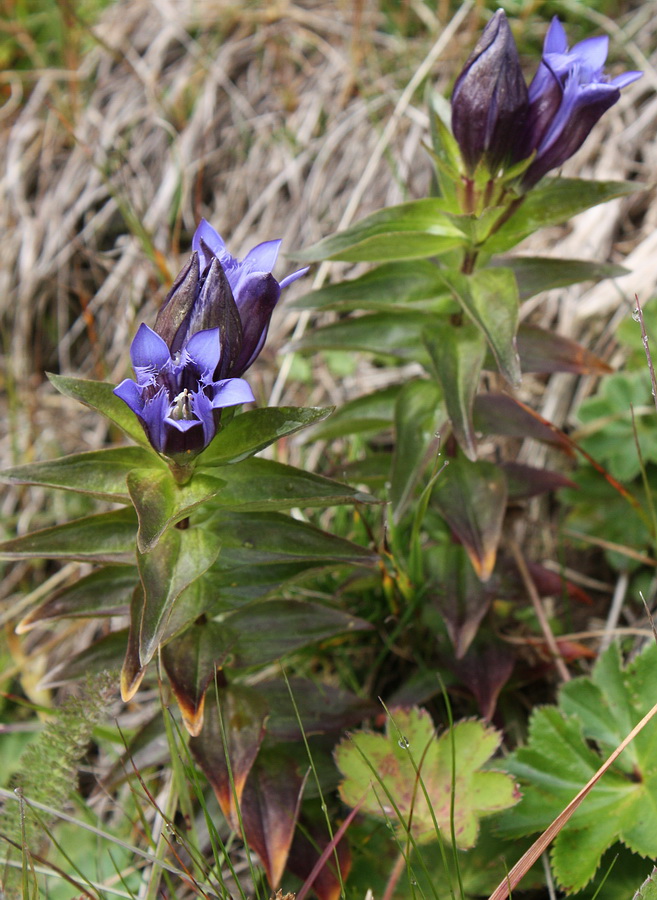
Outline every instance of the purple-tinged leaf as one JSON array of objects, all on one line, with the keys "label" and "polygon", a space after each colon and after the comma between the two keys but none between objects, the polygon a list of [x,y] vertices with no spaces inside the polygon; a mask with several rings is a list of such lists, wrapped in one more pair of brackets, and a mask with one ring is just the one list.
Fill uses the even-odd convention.
[{"label": "purple-tinged leaf", "polygon": [[90,516],[41,530],[0,543],[0,559],[37,559],[42,558],[65,559],[113,564],[134,564],[135,541],[137,526],[137,520],[132,507]]},{"label": "purple-tinged leaf", "polygon": [[473,417],[475,429],[484,433],[523,438],[529,437],[555,446],[571,457],[575,455],[570,441],[557,427],[529,408],[507,394],[479,394],[474,400]]},{"label": "purple-tinged leaf", "polygon": [[507,478],[508,500],[519,500],[526,499],[565,487],[577,489],[577,485],[565,476],[557,472],[546,469],[540,469],[523,464],[508,461],[501,466]]},{"label": "purple-tinged leaf", "polygon": [[142,618],[144,606],[144,592],[142,586],[138,585],[133,592],[130,610],[130,623],[126,649],[121,671],[120,684],[121,696],[124,702],[128,702],[137,692],[144,676],[146,666],[140,661],[139,646],[139,639],[140,623]]},{"label": "purple-tinged leaf", "polygon": [[105,671],[114,671],[119,672],[126,652],[126,646],[128,638],[128,629],[123,629],[111,633],[99,639],[79,653],[52,668],[42,680],[39,686],[47,689],[57,687],[70,682],[78,680],[92,674],[96,674]]},{"label": "purple-tinged leaf", "polygon": [[136,469],[128,474],[127,481],[128,490],[139,519],[139,528],[137,538],[137,545],[140,552],[145,553],[154,548],[166,529],[188,516],[192,510],[215,496],[222,490],[225,482],[219,478],[209,474],[197,473],[184,485],[177,484],[168,468],[160,471],[149,469]]},{"label": "purple-tinged leaf", "polygon": [[527,562],[529,572],[540,596],[561,596],[565,594],[571,599],[591,606],[593,602],[590,596],[581,588],[565,578],[557,572],[552,571],[537,563]]},{"label": "purple-tinged leaf", "polygon": [[16,629],[17,634],[24,633],[41,624],[67,618],[110,616],[124,614],[128,609],[133,589],[138,582],[138,575],[136,569],[125,566],[110,566],[95,571],[72,584],[59,589],[44,602],[22,619]]},{"label": "purple-tinged leaf", "polygon": [[470,462],[460,455],[451,460],[439,479],[434,490],[432,501],[464,547],[480,580],[485,583],[490,577],[494,568],[507,501],[507,488],[505,475],[496,464],[485,461]]},{"label": "purple-tinged leaf", "polygon": [[[239,830],[239,821],[236,812],[235,801],[240,804],[247,778],[258,754],[265,732],[265,723],[267,716],[267,703],[256,690],[238,684],[225,688],[218,688],[218,706],[214,696],[209,699],[205,713],[205,724],[199,735],[192,738],[189,744],[192,754],[213,788],[222,811],[235,830]],[[230,773],[226,759],[226,750],[230,766]],[[223,722],[223,731],[225,735],[225,746],[220,715]]]},{"label": "purple-tinged leaf", "polygon": [[536,326],[522,325],[519,330],[517,341],[523,371],[541,373],[566,372],[576,374],[608,374],[614,370],[601,359],[580,345],[569,339],[552,331],[546,331]]},{"label": "purple-tinged leaf", "polygon": [[[330,840],[325,824],[305,822],[302,816],[302,828],[297,828],[290,848],[286,869],[305,882],[312,873],[322,853],[329,844]],[[351,852],[345,835],[343,835],[312,882],[311,888],[320,900],[339,900],[342,890],[342,886],[348,877],[351,867]],[[336,851],[340,874],[338,879],[336,863]]]},{"label": "purple-tinged leaf", "polygon": [[500,692],[511,676],[515,661],[513,650],[507,645],[492,644],[484,648],[471,649],[465,656],[451,663],[451,667],[459,679],[469,688],[477,703],[482,717],[488,721],[492,721]]},{"label": "purple-tinged leaf", "polygon": [[294,760],[281,748],[266,748],[260,753],[249,775],[242,795],[240,807],[245,841],[258,855],[264,867],[271,888],[276,889],[284,872],[297,821],[305,779],[298,772]]},{"label": "purple-tinged leaf", "polygon": [[424,332],[424,341],[431,358],[433,368],[443,388],[445,402],[454,433],[463,451],[469,459],[474,461],[477,456],[476,442],[472,420],[472,409],[485,356],[486,346],[485,338],[478,328],[472,324],[457,325],[437,323]]},{"label": "purple-tinged leaf", "polygon": [[434,546],[426,556],[433,575],[433,581],[428,596],[443,617],[457,660],[464,656],[476,634],[483,619],[496,595],[496,587],[495,580],[488,584],[482,584],[469,561],[466,551],[461,545],[451,543]]},{"label": "purple-tinged leaf", "polygon": [[139,654],[142,666],[146,665],[155,653],[163,635],[174,603],[181,593],[208,570],[218,556],[220,544],[215,535],[198,528],[179,529],[174,527],[166,532],[155,547],[147,553],[136,555],[145,597],[139,636]]}]

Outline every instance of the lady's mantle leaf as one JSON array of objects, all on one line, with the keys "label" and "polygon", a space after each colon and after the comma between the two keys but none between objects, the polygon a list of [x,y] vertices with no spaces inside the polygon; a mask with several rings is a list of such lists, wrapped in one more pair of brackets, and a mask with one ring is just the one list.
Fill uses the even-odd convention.
[{"label": "lady's mantle leaf", "polygon": [[500,745],[501,735],[481,721],[471,720],[456,723],[453,734],[447,731],[437,738],[430,715],[425,710],[396,710],[387,723],[385,736],[365,731],[356,732],[339,744],[335,751],[336,762],[344,777],[340,787],[341,798],[350,806],[355,806],[365,797],[361,810],[379,817],[396,820],[395,803],[404,831],[409,829],[419,842],[436,840],[434,817],[444,839],[449,839],[452,780],[452,739],[454,744],[455,787],[454,828],[457,846],[462,849],[472,848],[477,840],[480,818],[514,805],[520,798],[512,777],[500,771],[480,770]]},{"label": "lady's mantle leaf", "polygon": [[[654,686],[657,682],[657,646],[652,645],[623,670],[619,648],[613,644],[598,660],[591,676],[574,679],[561,689],[558,707],[545,707],[537,710],[531,720],[528,744],[507,760],[506,766],[526,784],[522,801],[511,815],[505,816],[497,826],[504,836],[515,837],[543,830],[597,771],[603,761],[654,704]],[[556,838],[553,853],[554,871],[561,885],[570,892],[580,890],[593,878],[604,852],[619,840],[636,854],[657,857],[657,721],[653,718],[591,792]],[[592,742],[599,747],[599,753],[591,747]]]}]

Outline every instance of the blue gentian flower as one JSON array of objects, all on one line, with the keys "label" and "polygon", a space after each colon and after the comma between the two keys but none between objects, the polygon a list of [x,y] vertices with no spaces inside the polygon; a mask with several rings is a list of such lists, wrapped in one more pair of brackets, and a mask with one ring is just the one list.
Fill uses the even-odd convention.
[{"label": "blue gentian flower", "polygon": [[482,158],[492,176],[496,175],[501,167],[509,160],[523,132],[528,108],[528,93],[520,65],[517,48],[503,10],[498,10],[490,20],[455,83],[452,96],[452,128],[469,174],[473,174]]},{"label": "blue gentian flower", "polygon": [[240,376],[251,366],[263,347],[272,314],[283,289],[307,272],[307,268],[296,271],[279,282],[271,275],[281,246],[281,240],[266,241],[253,248],[241,262],[229,253],[222,238],[207,221],[202,220],[193,237],[191,258],[176,279],[158,315],[154,330],[164,339],[172,353],[177,353],[196,332],[216,327],[220,329],[221,359],[214,378]]},{"label": "blue gentian flower", "polygon": [[188,462],[208,445],[216,434],[221,408],[254,401],[253,393],[247,382],[240,378],[214,379],[214,373],[220,365],[221,348],[218,328],[199,331],[191,335],[180,351],[172,354],[164,339],[143,323],[132,341],[130,354],[137,381],[127,379],[115,388],[114,393],[123,400],[139,419],[152,446],[160,453],[170,457],[179,463]]},{"label": "blue gentian flower", "polygon": [[606,36],[595,37],[584,40],[569,49],[566,33],[558,18],[554,17],[549,27],[544,44],[542,61],[529,88],[529,113],[525,135],[516,155],[517,159],[527,158],[535,150],[536,157],[523,176],[522,184],[525,189],[532,186],[550,170],[560,166],[577,151],[604,112],[620,99],[620,90],[641,77],[643,72],[633,71],[624,73],[610,80],[604,71],[609,42]]}]

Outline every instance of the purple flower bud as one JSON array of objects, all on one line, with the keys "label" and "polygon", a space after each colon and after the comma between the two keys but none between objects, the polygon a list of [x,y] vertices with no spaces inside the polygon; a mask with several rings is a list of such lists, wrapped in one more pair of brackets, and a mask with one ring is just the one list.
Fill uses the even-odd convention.
[{"label": "purple flower bud", "polygon": [[290,275],[279,284],[271,273],[277,259],[281,240],[268,241],[253,248],[241,262],[227,251],[223,238],[203,219],[192,238],[193,255],[176,279],[158,314],[154,329],[165,341],[172,354],[181,353],[193,335],[200,331],[218,328],[220,336],[220,357],[214,375],[215,379],[242,375],[255,360],[263,347],[272,314],[282,289],[307,272],[307,267]]},{"label": "purple flower bud", "polygon": [[456,81],[452,96],[452,129],[459,146],[469,174],[473,173],[479,162],[483,159],[492,175],[496,175],[501,167],[509,160],[523,131],[528,108],[528,92],[522,73],[517,49],[503,10],[498,10],[485,28],[474,50]]},{"label": "purple flower bud", "polygon": [[577,151],[604,112],[618,101],[621,89],[641,77],[642,73],[637,71],[627,72],[611,80],[603,71],[609,49],[607,36],[585,39],[569,50],[566,34],[558,18],[554,16],[545,38],[542,61],[529,88],[529,112],[525,134],[516,149],[515,159],[525,159],[536,150],[536,157],[523,176],[522,185],[524,189],[530,188],[549,171],[560,166]]},{"label": "purple flower bud", "polygon": [[131,345],[131,358],[137,380],[126,379],[113,391],[138,417],[151,444],[158,452],[172,458],[179,463],[186,463],[203,450],[216,435],[221,408],[254,401],[253,393],[247,382],[240,378],[215,379],[214,373],[220,364],[221,349],[218,328],[196,331],[187,341],[183,349],[173,355],[164,339],[142,323]]}]

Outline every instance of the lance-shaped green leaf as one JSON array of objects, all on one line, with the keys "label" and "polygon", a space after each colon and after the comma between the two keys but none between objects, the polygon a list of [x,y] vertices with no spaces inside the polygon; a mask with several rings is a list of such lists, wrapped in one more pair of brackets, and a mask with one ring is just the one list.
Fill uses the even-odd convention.
[{"label": "lance-shaped green leaf", "polygon": [[125,480],[129,473],[137,468],[155,465],[158,469],[165,466],[155,454],[139,447],[113,447],[105,449],[67,456],[58,459],[11,468],[0,472],[0,478],[9,483],[39,485],[87,494],[96,498],[109,500],[113,502],[130,502]]},{"label": "lance-shaped green leaf", "polygon": [[519,302],[518,289],[513,271],[508,268],[489,268],[476,271],[468,276],[454,270],[442,270],[445,281],[465,312],[483,333],[492,351],[500,371],[512,384],[518,384],[520,380],[520,365],[516,343],[516,336],[519,318]]},{"label": "lance-shaped green leaf", "polygon": [[216,535],[197,528],[180,529],[172,528],[167,531],[155,547],[147,553],[137,555],[138,566],[144,591],[144,603],[139,636],[139,654],[142,667],[148,663],[156,651],[165,629],[173,605],[180,594],[191,584],[208,570],[218,556],[220,543]]},{"label": "lance-shaped green leaf", "polygon": [[441,254],[465,243],[465,236],[447,215],[444,201],[432,197],[384,209],[369,216],[344,231],[326,238],[299,254],[298,258],[311,262],[327,259],[350,261],[386,261],[424,258]]},{"label": "lance-shaped green leaf", "polygon": [[288,308],[343,312],[357,310],[387,311],[392,310],[407,312],[410,303],[415,308],[437,313],[456,311],[450,295],[445,289],[438,267],[428,259],[419,259],[411,262],[399,262],[382,265],[352,280],[326,286],[303,296],[289,304]]},{"label": "lance-shaped green leaf", "polygon": [[401,384],[388,387],[357,398],[344,404],[327,420],[314,427],[303,442],[319,440],[330,440],[347,435],[381,431],[393,425],[396,401],[402,388]]},{"label": "lance-shaped green leaf", "polygon": [[[473,720],[459,722],[438,738],[429,714],[416,708],[408,710],[397,709],[387,721],[385,735],[362,731],[353,734],[338,745],[335,752],[336,762],[344,778],[340,786],[340,794],[344,802],[354,807],[365,797],[361,810],[375,816],[409,828],[418,842],[437,840],[434,817],[444,840],[449,840],[453,814],[454,837],[457,847],[464,849],[475,846],[480,818],[513,806],[519,798],[513,779],[501,771],[481,770],[502,742],[500,733],[482,722]],[[453,812],[451,808],[452,788],[456,794]],[[392,801],[402,821],[398,820]],[[418,770],[423,787],[418,782]]]},{"label": "lance-shaped green leaf", "polygon": [[436,323],[424,332],[424,341],[430,356],[434,371],[443,388],[445,402],[454,433],[463,451],[469,459],[475,460],[477,456],[476,442],[472,418],[473,405],[486,352],[486,341],[479,329],[473,324],[456,325]]},{"label": "lance-shaped green leaf", "polygon": [[565,372],[576,374],[606,374],[613,371],[611,367],[601,359],[575,342],[557,333],[529,325],[521,325],[518,332],[517,344],[523,371],[542,373]]},{"label": "lance-shaped green leaf", "polygon": [[70,397],[99,412],[113,422],[133,440],[147,449],[152,453],[152,449],[143,429],[135,415],[122,400],[113,393],[115,385],[110,383],[94,381],[47,373],[47,377],[56,389],[64,395]]},{"label": "lance-shaped green leaf", "polygon": [[433,444],[437,450],[437,434],[446,421],[446,411],[440,386],[427,380],[416,380],[405,385],[398,396],[395,412],[395,423],[396,439],[392,462],[390,496],[393,508],[395,522],[399,522],[405,512],[412,497],[414,489],[431,457],[429,450]]},{"label": "lance-shaped green leaf", "polygon": [[197,507],[215,496],[223,489],[225,482],[221,478],[205,473],[195,473],[189,482],[183,485],[178,485],[168,467],[160,470],[148,469],[138,469],[128,473],[127,486],[139,520],[139,528],[137,538],[137,545],[140,553],[146,553],[155,546],[167,528],[186,517]]},{"label": "lance-shaped green leaf", "polygon": [[326,419],[332,413],[332,408],[275,407],[251,410],[233,418],[229,424],[219,432],[210,445],[197,459],[197,465],[215,467],[235,463],[253,455],[281,438],[295,433],[302,429]]},{"label": "lance-shaped green leaf", "polygon": [[[591,676],[574,679],[560,690],[559,707],[541,707],[531,717],[528,744],[516,751],[504,764],[523,782],[523,799],[512,815],[505,816],[498,824],[504,836],[514,837],[543,830],[600,768],[604,760],[654,704],[654,688],[657,678],[657,646],[651,644],[624,668],[618,647],[614,643],[596,662]],[[657,856],[657,720],[652,718],[588,795],[556,837],[552,855],[554,872],[560,884],[569,891],[578,891],[593,878],[604,852],[619,841],[636,854],[653,858]]]},{"label": "lance-shaped green leaf", "polygon": [[109,566],[95,571],[72,584],[58,590],[21,620],[16,629],[16,633],[25,633],[39,624],[66,618],[110,616],[122,614],[128,609],[132,592],[139,580],[136,568],[124,566]]},{"label": "lance-shaped green leaf", "polygon": [[523,464],[512,462],[505,462],[501,467],[505,473],[508,489],[508,500],[515,500],[526,499],[566,487],[577,489],[577,485],[560,473],[548,469],[531,467]]},{"label": "lance-shaped green leaf", "polygon": [[334,480],[270,460],[250,458],[232,466],[222,467],[221,478],[226,484],[210,504],[215,508],[236,509],[254,511],[279,510],[300,507],[323,507],[341,504],[378,502],[375,498]]},{"label": "lance-shaped green leaf", "polygon": [[554,257],[507,256],[492,260],[490,265],[507,267],[513,270],[517,281],[520,299],[525,300],[541,292],[567,286],[572,284],[589,281],[598,282],[607,278],[617,278],[628,274],[628,270],[621,266],[614,264]]},{"label": "lance-shaped green leaf", "polygon": [[0,559],[37,559],[41,558],[64,559],[115,564],[134,564],[135,542],[137,527],[137,519],[131,507],[81,518],[68,523],[44,529],[0,543]]},{"label": "lance-shaped green leaf", "polygon": [[485,251],[488,256],[506,251],[541,228],[561,223],[571,218],[578,213],[597,205],[618,197],[626,196],[644,188],[635,182],[589,181],[579,179],[556,178],[543,180],[540,185],[526,195],[521,205],[509,219],[485,244]]},{"label": "lance-shaped green leaf", "polygon": [[141,584],[135,587],[132,596],[130,610],[130,623],[125,650],[125,654],[121,668],[120,685],[121,696],[124,702],[128,702],[137,692],[145,674],[146,665],[142,663],[140,657],[139,636],[144,607],[144,592]]},{"label": "lance-shaped green leaf", "polygon": [[228,569],[239,566],[247,566],[251,568],[265,564],[312,561],[326,565],[333,563],[368,563],[376,557],[369,549],[321,530],[309,524],[279,513],[238,513],[220,512],[205,525],[223,547],[218,567]]},{"label": "lance-shaped green leaf", "polygon": [[49,689],[105,671],[120,671],[122,662],[125,656],[128,637],[128,629],[123,629],[111,633],[101,638],[82,651],[50,670],[40,683],[41,687]]},{"label": "lance-shaped green leaf", "polygon": [[423,312],[408,311],[403,314],[395,313],[374,313],[354,318],[310,331],[298,342],[293,345],[295,349],[316,351],[321,350],[346,350],[370,352],[380,356],[389,356],[396,359],[425,361],[426,357],[422,345],[422,332],[435,322],[435,316]]},{"label": "lance-shaped green leaf", "polygon": [[296,826],[305,780],[298,772],[295,761],[281,747],[265,747],[258,756],[247,780],[240,804],[244,840],[257,853],[264,867],[271,888],[275,890],[281,881]]},{"label": "lance-shaped green leaf", "polygon": [[481,582],[487,581],[493,572],[506,508],[507,488],[505,475],[496,464],[485,461],[472,462],[459,455],[450,462],[437,481],[432,500],[449,526],[464,546]]},{"label": "lance-shaped green leaf", "polygon": [[255,689],[239,685],[217,689],[217,697],[208,702],[205,717],[205,725],[200,734],[192,738],[189,743],[190,751],[213,788],[222,811],[234,829],[239,829],[239,821],[236,812],[236,803],[240,805],[246,780],[258,754],[264,735],[268,709],[266,702]]}]

